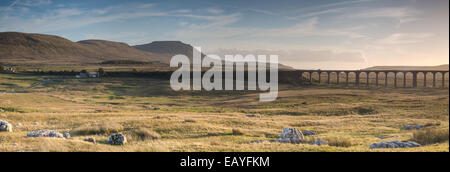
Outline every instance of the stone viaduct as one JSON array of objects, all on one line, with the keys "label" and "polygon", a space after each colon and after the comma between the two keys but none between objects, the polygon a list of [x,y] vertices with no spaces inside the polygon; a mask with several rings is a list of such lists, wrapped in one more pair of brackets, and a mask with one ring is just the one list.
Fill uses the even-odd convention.
[{"label": "stone viaduct", "polygon": [[[324,74],[326,74],[327,84],[331,84],[331,74],[336,74],[336,80],[334,84],[340,84],[341,82],[342,74],[345,74],[344,80],[346,85],[349,85],[350,79],[352,79],[357,87],[362,84],[361,79],[361,74],[365,74],[366,78],[365,84],[368,86],[370,85],[370,74],[375,74],[375,84],[378,88],[379,85],[380,77],[384,75],[384,86],[388,88],[388,81],[391,80],[394,82],[394,87],[398,89],[399,85],[398,82],[399,74],[402,74],[403,78],[403,84],[399,86],[407,88],[407,76],[408,74],[412,75],[412,87],[416,88],[419,87],[418,82],[418,75],[423,73],[423,87],[428,87],[427,83],[429,82],[427,79],[427,75],[432,74],[432,87],[435,88],[437,87],[437,74],[441,74],[441,88],[445,88],[446,78],[446,74],[450,73],[448,71],[426,70],[422,71],[416,70],[410,70],[406,71],[398,70],[297,70],[298,74],[304,78],[306,78],[312,85],[314,82],[313,75],[316,74],[317,78],[316,82],[322,83],[322,78]],[[350,74],[354,74],[354,78],[348,78]],[[390,74],[394,74],[394,77],[389,78],[388,75]]]}]

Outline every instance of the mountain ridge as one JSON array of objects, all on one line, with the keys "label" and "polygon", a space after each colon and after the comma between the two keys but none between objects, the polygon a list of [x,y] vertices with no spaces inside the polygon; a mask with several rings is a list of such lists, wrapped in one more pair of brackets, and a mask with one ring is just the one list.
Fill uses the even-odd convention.
[{"label": "mountain ridge", "polygon": [[134,48],[125,43],[102,40],[84,40],[76,42],[73,42],[65,38],[53,35],[37,34],[14,32],[0,32],[0,62],[17,63],[30,63],[37,64],[41,63],[60,64],[74,64],[99,63],[105,60],[132,60],[148,62],[165,60],[168,56],[142,51]]},{"label": "mountain ridge", "polygon": [[448,72],[449,68],[449,64],[442,64],[444,65],[430,66],[375,66],[363,69],[361,70],[447,70]]},{"label": "mountain ridge", "polygon": [[[58,65],[92,64],[94,63],[99,64],[106,61],[132,61],[145,63],[152,62],[157,62],[169,64],[171,59],[174,55],[182,54],[186,55],[189,59],[193,60],[193,49],[194,47],[181,41],[156,41],[146,44],[131,46],[127,43],[111,41],[107,40],[91,39],[74,42],[60,36],[32,33],[10,32],[0,32],[0,63],[17,64],[35,64]],[[294,69],[290,67],[279,63],[280,69]],[[203,59],[206,55],[201,54]]]}]

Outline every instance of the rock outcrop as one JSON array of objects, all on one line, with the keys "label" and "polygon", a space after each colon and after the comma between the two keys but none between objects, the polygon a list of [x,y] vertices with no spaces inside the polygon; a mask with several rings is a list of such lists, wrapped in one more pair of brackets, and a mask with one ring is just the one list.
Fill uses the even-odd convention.
[{"label": "rock outcrop", "polygon": [[68,139],[72,138],[71,137],[70,133],[64,133],[63,136],[64,138]]},{"label": "rock outcrop", "polygon": [[305,130],[301,132],[304,134],[302,135],[306,136],[317,135],[317,133],[313,131],[308,130]]},{"label": "rock outcrop", "polygon": [[110,135],[108,140],[107,143],[113,145],[125,145],[123,144],[127,143],[127,139],[126,138],[123,134],[119,133],[115,133]]},{"label": "rock outcrop", "polygon": [[38,131],[33,131],[27,134],[27,137],[48,137],[61,138],[65,138],[64,135],[56,131],[50,130],[36,130]]},{"label": "rock outcrop", "polygon": [[414,126],[408,125],[406,126],[405,126],[401,129],[404,130],[419,130],[424,128],[424,125],[416,125]]},{"label": "rock outcrop", "polygon": [[97,143],[95,138],[85,138],[84,141],[89,142],[96,144]]},{"label": "rock outcrop", "polygon": [[249,142],[250,144],[255,143],[268,143],[269,141],[263,139],[261,140],[252,140]]},{"label": "rock outcrop", "polygon": [[13,132],[13,128],[11,124],[6,121],[2,120],[0,120],[0,132]]},{"label": "rock outcrop", "polygon": [[315,145],[320,146],[329,144],[328,143],[328,142],[324,140],[319,140],[321,139],[317,140],[316,140],[308,144],[313,145]]},{"label": "rock outcrop", "polygon": [[300,131],[295,128],[284,128],[281,133],[280,138],[278,138],[275,142],[285,143],[289,143],[298,144],[304,142],[304,137],[301,131]]},{"label": "rock outcrop", "polygon": [[407,142],[395,141],[389,141],[391,142],[387,142],[373,143],[370,147],[370,149],[388,148],[407,148],[416,147],[420,147],[421,145],[415,142],[411,141]]}]

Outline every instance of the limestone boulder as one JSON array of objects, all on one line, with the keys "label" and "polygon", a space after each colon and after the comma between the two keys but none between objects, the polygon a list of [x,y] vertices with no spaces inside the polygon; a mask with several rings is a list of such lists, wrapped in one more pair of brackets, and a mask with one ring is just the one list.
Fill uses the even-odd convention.
[{"label": "limestone boulder", "polygon": [[261,140],[252,140],[249,142],[250,144],[255,143],[268,143],[269,141],[263,139]]},{"label": "limestone boulder", "polygon": [[126,138],[123,134],[119,133],[115,133],[110,135],[108,140],[107,143],[113,145],[123,145],[127,143],[127,139]]},{"label": "limestone boulder", "polygon": [[328,142],[324,140],[319,140],[321,139],[317,140],[316,140],[308,144],[313,145],[315,145],[320,146],[329,144],[328,143]]},{"label": "limestone boulder", "polygon": [[96,144],[97,143],[95,138],[85,138],[84,141],[89,142]]},{"label": "limestone boulder", "polygon": [[317,133],[313,131],[308,130],[305,130],[301,132],[304,134],[302,135],[306,136],[317,135]]},{"label": "limestone boulder", "polygon": [[36,130],[38,131],[33,131],[27,134],[27,137],[46,137],[61,138],[65,138],[64,135],[56,131],[52,130]]},{"label": "limestone boulder", "polygon": [[298,144],[304,142],[304,137],[303,133],[295,128],[284,128],[280,136],[275,142],[283,143],[287,143]]},{"label": "limestone boulder", "polygon": [[2,120],[0,120],[0,132],[13,132],[13,128],[11,124],[6,121]]},{"label": "limestone boulder", "polygon": [[64,133],[63,132],[63,137],[67,139],[70,139],[71,137],[70,133],[66,133],[68,132]]},{"label": "limestone boulder", "polygon": [[424,128],[426,126],[422,125],[416,125],[410,126],[412,125],[408,125],[406,126],[405,126],[401,129],[404,130],[419,130]]},{"label": "limestone boulder", "polygon": [[390,148],[405,148],[420,147],[421,145],[415,142],[411,141],[406,142],[396,141],[396,140],[394,141],[386,142],[374,143],[370,145],[370,149]]}]

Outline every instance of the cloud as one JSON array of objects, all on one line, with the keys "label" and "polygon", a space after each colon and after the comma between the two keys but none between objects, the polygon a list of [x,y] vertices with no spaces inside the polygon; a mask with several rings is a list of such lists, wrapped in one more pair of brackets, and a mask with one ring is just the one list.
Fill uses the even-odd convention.
[{"label": "cloud", "polygon": [[190,13],[193,11],[189,9],[178,9],[180,10],[175,10],[172,12],[177,13]]},{"label": "cloud", "polygon": [[320,5],[309,7],[301,8],[297,10],[298,12],[313,11],[322,9],[326,8],[327,9],[332,9],[330,8],[335,7],[347,5],[361,3],[370,2],[374,0],[349,0],[347,1],[343,1],[331,3]]},{"label": "cloud", "polygon": [[279,16],[279,14],[266,10],[257,9],[253,8],[249,8],[248,10],[254,12],[268,15],[275,16]]},{"label": "cloud", "polygon": [[78,9],[72,8],[68,8],[70,9],[58,9],[53,11],[54,13],[55,14],[52,16],[56,16],[60,18],[68,17],[72,16],[76,16],[84,13],[82,12],[84,11],[82,11]]},{"label": "cloud", "polygon": [[[152,10],[153,4],[127,4],[129,5],[113,6],[100,9],[83,10],[75,8],[58,8],[46,11],[42,13],[30,13],[25,16],[18,12],[19,8],[13,8],[4,16],[0,19],[0,23],[8,23],[8,25],[0,25],[0,30],[13,30],[25,32],[46,32],[57,31],[67,29],[79,28],[80,27],[99,23],[124,20],[128,19],[144,17],[167,16],[168,13]],[[38,5],[38,2],[34,3]]]},{"label": "cloud", "polygon": [[396,33],[384,38],[377,41],[378,44],[387,45],[391,45],[410,44],[415,44],[424,42],[424,40],[433,36],[435,36],[431,33]]},{"label": "cloud", "polygon": [[402,8],[383,8],[373,9],[361,12],[354,14],[351,15],[351,17],[356,18],[378,18],[382,17],[389,18],[405,18],[414,16],[417,12],[417,11],[410,8],[400,7]]},{"label": "cloud", "polygon": [[180,38],[216,39],[235,38],[241,39],[252,38],[250,39],[259,38],[275,39],[290,38],[297,38],[315,36],[338,36],[352,38],[365,38],[366,36],[355,32],[359,27],[340,29],[335,28],[327,29],[318,28],[316,24],[320,23],[316,17],[305,20],[292,26],[283,27],[271,29],[259,28],[243,28],[230,26],[230,24],[234,23],[240,20],[240,14],[231,14],[233,15],[217,16],[215,18],[209,19],[210,23],[202,25],[195,24],[191,24],[190,27],[178,31],[174,34]]},{"label": "cloud", "polygon": [[406,7],[386,7],[388,8],[367,9],[361,10],[359,11],[346,14],[346,17],[349,18],[371,19],[378,18],[388,18],[397,20],[399,23],[397,26],[397,28],[402,24],[413,22],[418,20],[417,15],[421,12],[417,10],[412,8]]},{"label": "cloud", "polygon": [[19,0],[15,0],[7,7],[9,8],[13,7],[15,5],[19,2]]},{"label": "cloud", "polygon": [[296,37],[319,36],[340,36],[352,38],[362,38],[367,36],[354,32],[358,28],[353,28],[341,29],[335,28],[325,29],[317,27],[319,23],[319,19],[317,17],[313,17],[297,24],[293,26],[289,27],[261,30],[261,31],[250,34],[250,36],[257,37]]},{"label": "cloud", "polygon": [[321,15],[331,14],[334,13],[338,13],[342,12],[346,10],[346,8],[338,8],[334,9],[330,9],[319,11],[311,12],[301,16],[302,17],[313,17]]},{"label": "cloud", "polygon": [[[191,14],[189,10],[182,10],[167,12],[160,11],[154,8],[155,4],[139,4],[135,3],[133,4],[123,4],[119,6],[111,6],[104,8],[85,10],[74,8],[59,8],[48,10],[42,13],[30,13],[25,16],[19,15],[19,8],[12,8],[6,12],[8,13],[1,18],[0,19],[0,23],[7,23],[7,25],[0,24],[0,30],[13,30],[25,32],[46,32],[57,31],[67,29],[71,29],[99,23],[110,22],[131,19],[146,17],[160,17],[165,16],[190,18],[209,21],[215,21],[216,25],[227,23],[223,23],[229,21],[228,16],[200,15]],[[36,2],[32,5],[41,4],[48,1]],[[20,1],[16,3],[23,3],[23,2]]]},{"label": "cloud", "polygon": [[147,3],[145,4],[141,4],[137,7],[143,9],[147,8],[151,8],[155,6],[155,4],[151,3]]},{"label": "cloud", "polygon": [[[220,10],[211,8],[207,10],[210,14],[206,15],[199,15],[188,9],[183,9],[168,11],[162,11],[155,7],[155,4],[148,4],[132,3],[130,4],[124,4],[102,8],[89,9],[69,8],[63,7],[52,9],[37,13],[32,11],[23,15],[20,12],[18,7],[11,8],[4,16],[0,17],[0,31],[12,30],[26,32],[50,32],[78,28],[99,23],[110,22],[147,17],[168,17],[189,18],[197,21],[179,23],[180,26],[187,27],[192,30],[198,30],[216,28],[228,25],[237,21],[241,18],[239,13],[231,14],[218,14],[224,12]],[[48,1],[33,1],[33,4],[42,4]],[[31,1],[26,3],[31,5]],[[23,3],[23,2],[20,1],[16,3]]]},{"label": "cloud", "polygon": [[50,0],[17,0],[11,5],[9,6],[11,7],[15,5],[29,6],[33,6],[31,7],[37,6],[48,5],[52,3],[52,1]]},{"label": "cloud", "polygon": [[279,61],[286,64],[295,63],[302,64],[300,63],[323,62],[329,62],[352,63],[365,63],[366,60],[362,53],[357,51],[337,51],[329,49],[318,50],[308,49],[300,49],[278,50],[262,50],[228,49],[219,49],[212,52],[222,57],[226,55],[233,55],[240,54],[245,56],[250,54],[255,55],[279,55]]},{"label": "cloud", "polygon": [[91,13],[93,13],[97,15],[102,15],[107,13],[108,11],[104,9],[95,9],[91,11],[93,12]]},{"label": "cloud", "polygon": [[220,9],[214,8],[208,8],[204,10],[206,11],[206,12],[217,15],[218,14],[222,14],[224,11]]},{"label": "cloud", "polygon": [[179,25],[184,27],[185,26],[189,25],[189,23],[187,22],[183,22],[185,21],[177,23],[179,24]]},{"label": "cloud", "polygon": [[345,12],[348,8],[333,8],[331,7],[335,7],[347,5],[361,3],[373,1],[374,0],[353,0],[349,1],[345,1],[337,2],[326,4],[308,7],[301,8],[297,10],[296,9],[296,13],[301,13],[301,15],[290,16],[284,15],[267,10],[252,8],[247,9],[247,10],[258,13],[273,16],[283,17],[284,19],[293,20],[297,20],[301,18],[310,17],[314,17],[322,15],[330,14],[335,13]]},{"label": "cloud", "polygon": [[234,14],[214,16],[207,15],[209,16],[197,15],[190,14],[174,15],[174,16],[191,18],[196,19],[198,19],[206,21],[206,23],[191,24],[189,29],[192,30],[203,30],[218,29],[223,28],[228,25],[232,23],[234,23],[240,19],[241,14],[237,13]]}]

